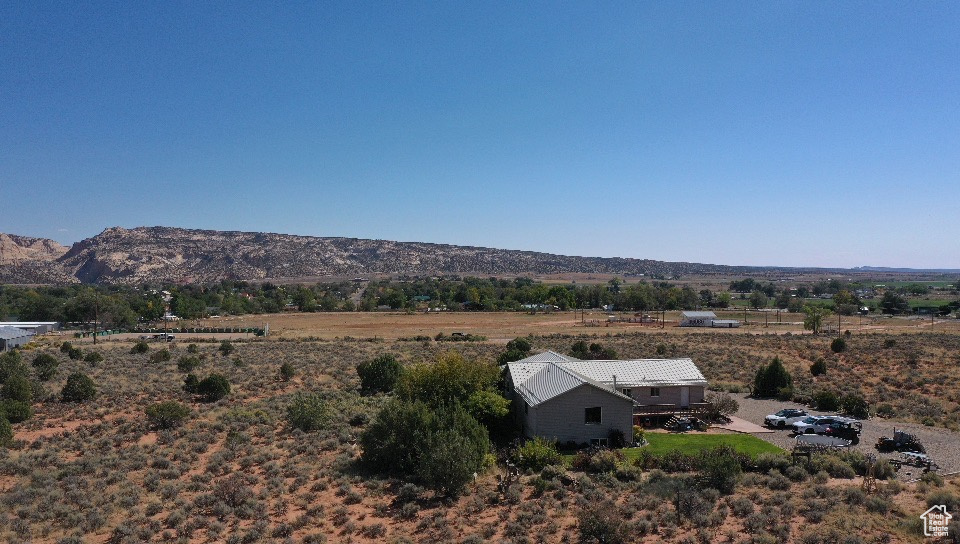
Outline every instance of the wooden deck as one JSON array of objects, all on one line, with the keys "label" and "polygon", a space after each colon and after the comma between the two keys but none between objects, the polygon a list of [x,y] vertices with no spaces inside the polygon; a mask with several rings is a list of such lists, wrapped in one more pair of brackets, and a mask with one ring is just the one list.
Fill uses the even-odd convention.
[{"label": "wooden deck", "polygon": [[685,407],[675,404],[635,405],[633,410],[634,422],[635,425],[643,425],[643,419],[660,418],[666,416],[703,416],[709,412],[709,403],[692,403]]}]

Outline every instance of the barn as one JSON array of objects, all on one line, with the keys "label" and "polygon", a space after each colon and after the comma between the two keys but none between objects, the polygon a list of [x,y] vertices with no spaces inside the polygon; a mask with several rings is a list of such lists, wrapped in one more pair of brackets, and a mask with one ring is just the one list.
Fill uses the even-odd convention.
[{"label": "barn", "polygon": [[678,326],[685,327],[711,327],[713,321],[717,319],[717,317],[715,313],[711,311],[683,311],[681,314],[681,320]]},{"label": "barn", "polygon": [[5,326],[0,328],[0,352],[5,352],[19,347],[29,342],[33,335],[33,332],[13,327]]}]

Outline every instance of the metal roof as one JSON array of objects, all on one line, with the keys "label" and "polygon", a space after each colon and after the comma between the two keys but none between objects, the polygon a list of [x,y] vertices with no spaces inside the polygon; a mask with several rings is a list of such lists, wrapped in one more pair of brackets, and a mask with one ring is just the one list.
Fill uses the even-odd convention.
[{"label": "metal roof", "polygon": [[682,316],[686,318],[715,318],[717,317],[715,313],[711,311],[683,311]]},{"label": "metal roof", "polygon": [[671,386],[706,386],[708,382],[690,358],[679,359],[654,359],[574,361],[562,363],[564,367],[599,382],[612,385],[615,379],[618,387]]},{"label": "metal roof", "polygon": [[708,382],[690,358],[677,359],[598,360],[582,361],[553,352],[544,352],[508,365],[514,389],[531,406],[539,404],[584,384],[588,384],[621,397],[630,398],[612,389],[615,381],[618,387],[706,386]]},{"label": "metal roof", "polygon": [[0,339],[7,340],[21,338],[29,336],[33,336],[33,332],[13,327],[3,326],[5,327],[0,327]]},{"label": "metal roof", "polygon": [[519,363],[534,363],[557,362],[561,362],[576,361],[577,359],[552,351],[545,351],[517,361]]}]

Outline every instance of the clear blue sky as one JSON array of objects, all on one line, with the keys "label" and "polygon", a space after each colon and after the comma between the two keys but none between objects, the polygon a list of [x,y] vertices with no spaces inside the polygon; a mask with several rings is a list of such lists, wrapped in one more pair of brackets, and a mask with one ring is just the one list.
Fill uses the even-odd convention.
[{"label": "clear blue sky", "polygon": [[0,0],[0,232],[47,237],[69,244],[113,226],[168,226],[451,243],[571,254],[751,265],[960,267],[960,2],[476,2],[111,2],[39,2]]}]

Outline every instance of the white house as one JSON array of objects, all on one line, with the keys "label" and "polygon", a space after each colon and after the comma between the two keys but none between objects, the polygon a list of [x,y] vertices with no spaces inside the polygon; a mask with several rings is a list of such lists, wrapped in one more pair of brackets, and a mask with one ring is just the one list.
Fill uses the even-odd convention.
[{"label": "white house", "polygon": [[665,415],[690,411],[703,406],[706,379],[690,359],[590,360],[581,360],[549,351],[507,365],[512,389],[509,393],[518,419],[522,424],[524,433],[529,436],[540,436],[561,442],[604,443],[611,430],[621,431],[629,440],[636,417]]}]

